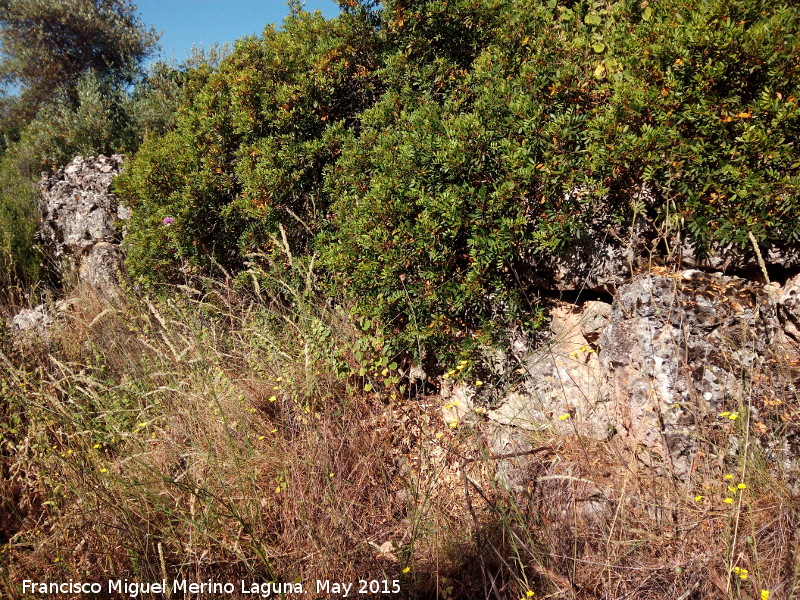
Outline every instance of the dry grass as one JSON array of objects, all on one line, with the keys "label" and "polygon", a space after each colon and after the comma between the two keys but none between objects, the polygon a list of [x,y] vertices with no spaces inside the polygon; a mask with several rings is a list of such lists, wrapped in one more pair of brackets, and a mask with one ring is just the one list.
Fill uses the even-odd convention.
[{"label": "dry grass", "polygon": [[[743,444],[732,462],[699,460],[688,482],[661,477],[612,445],[574,436],[528,440],[539,451],[510,459],[485,455],[488,422],[450,428],[442,421],[439,397],[405,397],[388,387],[366,392],[359,377],[336,377],[336,360],[347,363],[355,331],[335,310],[309,300],[289,313],[265,298],[248,298],[221,284],[206,296],[184,290],[158,302],[124,297],[108,305],[85,290],[48,339],[13,345],[7,338],[2,358],[0,421],[0,543],[0,594],[21,599],[20,581],[95,580],[116,577],[148,581],[160,579],[290,581],[330,580],[399,579],[403,598],[521,598],[533,590],[535,597],[601,599],[758,599],[768,589],[772,598],[799,598],[800,511],[789,482],[771,475],[752,445]],[[748,423],[733,431],[702,431],[707,456],[724,456],[731,439],[746,440]],[[512,492],[498,483],[497,468],[515,461],[527,485]],[[748,487],[728,494],[726,486],[742,482]]]}]

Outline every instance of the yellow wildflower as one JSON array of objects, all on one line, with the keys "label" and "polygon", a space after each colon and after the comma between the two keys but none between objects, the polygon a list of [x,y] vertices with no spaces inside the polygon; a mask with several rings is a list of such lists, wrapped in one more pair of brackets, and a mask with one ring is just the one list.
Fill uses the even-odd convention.
[{"label": "yellow wildflower", "polygon": [[747,485],[744,483],[740,483],[736,485],[739,490],[743,490],[747,489]]},{"label": "yellow wildflower", "polygon": [[723,500],[725,504],[730,504],[734,502],[733,498],[727,497]]},{"label": "yellow wildflower", "polygon": [[695,501],[699,502],[703,500],[704,498],[704,496],[702,495],[696,495],[694,498]]},{"label": "yellow wildflower", "polygon": [[731,413],[729,411],[725,411],[719,414],[721,415],[719,416],[724,417],[728,417]]},{"label": "yellow wildflower", "polygon": [[570,418],[572,416],[568,413],[565,413],[559,416],[559,420],[564,421]]},{"label": "yellow wildflower", "polygon": [[530,598],[534,596],[534,592],[531,590],[527,590],[526,595],[526,597]]},{"label": "yellow wildflower", "polygon": [[402,571],[402,573],[406,574],[410,572],[410,570],[411,570],[409,566],[406,566]]},{"label": "yellow wildflower", "polygon": [[92,447],[95,449],[99,449],[101,445],[98,443],[97,443]]},{"label": "yellow wildflower", "polygon": [[733,478],[734,477],[730,474],[726,474],[724,477],[724,479],[729,480]]},{"label": "yellow wildflower", "polygon": [[455,419],[449,423],[449,427],[452,429],[453,429],[457,428],[458,424],[458,419]]},{"label": "yellow wildflower", "polygon": [[269,398],[269,402],[275,402],[277,400],[276,395],[275,397],[274,395]]},{"label": "yellow wildflower", "polygon": [[770,594],[770,593],[767,589],[762,589],[760,595],[760,599],[763,600],[769,600]]},{"label": "yellow wildflower", "polygon": [[475,384],[477,388],[481,386],[484,385],[484,382],[480,380],[476,380]]}]

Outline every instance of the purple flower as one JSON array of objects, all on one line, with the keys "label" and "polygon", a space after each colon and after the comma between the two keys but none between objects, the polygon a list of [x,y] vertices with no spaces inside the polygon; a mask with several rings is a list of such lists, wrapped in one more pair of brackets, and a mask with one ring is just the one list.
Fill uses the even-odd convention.
[{"label": "purple flower", "polygon": [[168,216],[163,219],[162,222],[163,225],[170,225],[175,222],[174,218]]}]

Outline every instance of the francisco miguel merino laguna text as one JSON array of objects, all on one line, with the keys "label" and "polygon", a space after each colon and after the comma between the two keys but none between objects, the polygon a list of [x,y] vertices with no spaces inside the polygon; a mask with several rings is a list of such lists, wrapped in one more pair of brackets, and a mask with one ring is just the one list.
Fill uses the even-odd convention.
[{"label": "francisco miguel merino laguna text", "polygon": [[[105,586],[98,582],[77,582],[71,579],[65,582],[50,582],[46,583],[23,580],[22,589],[23,594],[55,595],[62,594],[88,594],[115,593],[133,598],[146,594],[165,594],[170,588],[166,579],[156,582],[142,582],[125,579],[110,579]],[[274,595],[305,594],[304,584],[297,582],[260,582],[239,580],[238,585],[231,582],[216,582],[210,579],[203,582],[193,582],[183,579],[171,581],[171,593],[178,593],[228,595],[238,592],[243,595],[250,594],[266,598]],[[316,580],[316,593],[332,594],[346,598],[351,594],[396,594],[400,592],[400,580],[360,580],[354,590],[354,582],[336,582],[328,580]]]},{"label": "francisco miguel merino laguna text", "polygon": [[243,594],[253,594],[262,597],[283,594],[304,594],[303,583],[285,582],[281,583],[271,582],[252,582],[240,581],[235,584],[231,582],[216,582],[212,580],[201,582],[193,582],[185,580],[172,580],[170,588],[166,580],[155,582],[140,582],[123,579],[108,580],[105,585],[98,582],[78,582],[71,579],[65,582],[35,582],[31,580],[22,580],[22,593],[47,595],[68,594],[88,594],[115,593],[135,598],[145,594],[164,594],[169,588],[173,593],[210,594],[232,594],[236,592]]}]

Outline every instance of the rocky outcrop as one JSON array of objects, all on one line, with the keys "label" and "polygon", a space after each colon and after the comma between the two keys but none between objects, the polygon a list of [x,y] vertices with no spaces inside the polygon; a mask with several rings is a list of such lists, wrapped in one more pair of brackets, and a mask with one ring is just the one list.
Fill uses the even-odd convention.
[{"label": "rocky outcrop", "polygon": [[26,337],[34,338],[41,337],[46,337],[49,329],[52,325],[54,321],[48,309],[47,305],[43,304],[30,309],[23,309],[11,319],[11,331],[15,338]]},{"label": "rocky outcrop", "polygon": [[[626,241],[607,229],[591,228],[583,237],[567,243],[560,252],[534,259],[522,268],[528,286],[539,289],[563,291],[584,291],[613,293],[636,274],[646,270],[648,264],[658,263],[709,272],[732,273],[749,272],[761,279],[761,266],[754,249],[729,245],[713,244],[707,251],[700,251],[696,245],[686,240],[671,240],[669,254],[662,251],[653,232],[643,229],[633,234],[626,232]],[[766,267],[790,270],[800,268],[800,248],[770,244],[759,248]]]},{"label": "rocky outcrop", "polygon": [[[481,410],[480,390],[462,385],[445,391],[451,399],[444,418],[487,423],[492,451],[499,454],[524,450],[518,431],[573,433],[598,439],[610,439],[635,453],[644,463],[684,478],[700,454],[707,459],[715,452],[736,452],[737,441],[745,437],[760,445],[776,467],[800,475],[800,424],[796,415],[800,380],[800,275],[783,284],[765,284],[698,270],[673,272],[646,273],[619,287],[612,303],[588,302],[580,306],[564,304],[552,311],[550,342],[536,349],[517,353],[515,375],[495,405]],[[702,448],[705,433],[712,430],[730,438],[730,448]]]},{"label": "rocky outcrop", "polygon": [[66,314],[72,311],[78,300],[74,298],[58,301],[52,304],[41,304],[33,308],[22,310],[10,319],[10,329],[13,337],[17,343],[22,344],[46,340],[49,338],[50,328],[59,320],[64,318]]},{"label": "rocky outcrop", "polygon": [[[43,251],[49,262],[57,267],[61,279],[68,282],[80,281],[89,285],[101,296],[112,297],[118,293],[123,256],[120,244],[125,228],[120,226],[131,214],[110,190],[112,180],[119,172],[123,158],[120,154],[109,157],[101,155],[97,157],[76,157],[65,167],[51,174],[42,173],[41,184],[39,235]],[[37,340],[47,340],[52,325],[70,311],[76,300],[67,299],[22,310],[10,320],[9,327],[16,342],[22,344]]]},{"label": "rocky outcrop", "polygon": [[611,424],[628,447],[645,449],[644,458],[665,462],[675,472],[682,475],[690,468],[702,427],[720,428],[740,418],[760,421],[759,403],[753,395],[754,380],[765,377],[784,377],[785,372],[772,368],[789,353],[778,317],[778,286],[764,286],[738,278],[691,270],[669,275],[641,277],[621,289],[615,298],[610,322],[599,339],[601,370],[610,410]]},{"label": "rocky outcrop", "polygon": [[[635,187],[630,196],[631,201],[639,206],[642,214],[628,225],[611,222],[604,215],[603,205],[584,208],[591,215],[583,231],[578,237],[565,241],[559,251],[526,256],[515,268],[526,285],[540,290],[608,292],[612,294],[636,274],[646,271],[653,264],[667,265],[673,268],[697,269],[709,272],[734,273],[751,273],[759,278],[763,277],[759,254],[767,269],[790,270],[800,268],[800,243],[764,243],[759,245],[757,253],[752,241],[743,247],[733,244],[723,244],[712,241],[703,249],[679,232],[662,232],[644,215],[657,213],[660,200],[648,184]],[[573,202],[586,193],[580,187],[565,196],[565,203]]]},{"label": "rocky outcrop", "polygon": [[44,173],[40,183],[41,193],[40,207],[41,217],[39,232],[45,255],[57,264],[65,278],[77,278],[104,295],[113,295],[119,283],[119,273],[123,257],[119,243],[124,232],[119,225],[119,221],[127,219],[130,213],[110,190],[111,181],[119,172],[122,161],[122,155],[94,157],[76,157],[69,165],[50,174]]}]

